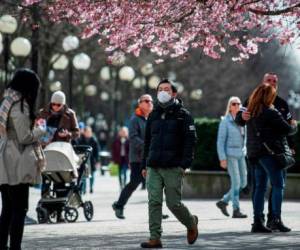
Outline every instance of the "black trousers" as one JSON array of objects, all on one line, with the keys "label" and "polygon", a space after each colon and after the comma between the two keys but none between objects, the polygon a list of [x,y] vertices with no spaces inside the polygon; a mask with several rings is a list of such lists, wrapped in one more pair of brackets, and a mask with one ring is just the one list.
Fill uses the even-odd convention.
[{"label": "black trousers", "polygon": [[29,188],[29,184],[20,184],[18,185],[1,185],[0,188],[2,200],[2,210],[0,218],[0,250],[7,249],[8,245],[8,239],[10,236],[10,250],[17,250],[21,249],[22,237],[23,239],[24,223],[25,217],[28,210]]},{"label": "black trousers", "polygon": [[141,164],[139,163],[132,163],[130,164],[131,168],[130,182],[126,185],[122,191],[116,204],[118,208],[123,208],[126,204],[128,200],[132,194],[143,180]]}]

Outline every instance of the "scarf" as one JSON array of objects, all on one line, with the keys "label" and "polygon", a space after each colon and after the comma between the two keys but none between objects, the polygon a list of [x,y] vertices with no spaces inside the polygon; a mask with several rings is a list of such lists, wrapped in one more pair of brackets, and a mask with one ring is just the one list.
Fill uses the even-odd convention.
[{"label": "scarf", "polygon": [[5,135],[6,133],[6,128],[7,124],[8,114],[13,104],[21,99],[21,97],[20,93],[10,88],[7,88],[4,93],[2,102],[0,106],[0,133],[1,135]]}]

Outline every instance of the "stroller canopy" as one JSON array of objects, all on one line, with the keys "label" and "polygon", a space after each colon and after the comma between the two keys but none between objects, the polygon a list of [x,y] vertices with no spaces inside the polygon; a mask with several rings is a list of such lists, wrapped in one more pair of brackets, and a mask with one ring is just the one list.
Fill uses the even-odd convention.
[{"label": "stroller canopy", "polygon": [[48,172],[51,171],[57,172],[58,171],[74,171],[74,173],[77,173],[77,167],[78,169],[80,163],[80,159],[76,154],[71,144],[67,142],[53,142],[48,145],[44,150],[45,155],[47,164],[46,166],[46,170],[44,170]]}]

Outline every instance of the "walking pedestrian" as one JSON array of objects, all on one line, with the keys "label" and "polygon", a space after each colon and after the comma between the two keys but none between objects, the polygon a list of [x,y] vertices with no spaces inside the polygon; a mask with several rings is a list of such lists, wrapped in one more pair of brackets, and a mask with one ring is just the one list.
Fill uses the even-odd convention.
[{"label": "walking pedestrian", "polygon": [[[89,162],[89,169],[87,170],[88,174],[87,175],[89,179],[89,189],[90,193],[94,193],[94,184],[95,180],[96,168],[97,164],[99,164],[99,145],[97,140],[93,135],[93,131],[91,127],[89,126],[84,126],[82,134],[75,142],[76,145],[82,145],[91,146],[92,148],[92,154],[90,155]],[[86,178],[85,176],[81,178],[83,178],[82,193],[85,194],[86,192]]]},{"label": "walking pedestrian", "polygon": [[146,182],[148,194],[149,223],[150,237],[148,241],[141,243],[141,248],[162,248],[161,237],[162,229],[161,225],[162,221],[163,190],[165,192],[166,202],[167,206],[175,216],[187,229],[187,240],[189,244],[193,244],[197,240],[198,234],[198,227],[197,229],[198,220],[197,216],[191,214],[181,201],[182,183],[184,175],[185,169],[189,168],[192,162],[196,136],[195,135],[195,128],[192,116],[183,106],[182,102],[176,98],[177,94],[176,88],[169,80],[165,79],[158,84],[157,91],[157,95],[158,103],[147,121],[145,136],[144,158],[143,165],[143,176],[146,176]]},{"label": "walking pedestrian", "polygon": [[[41,171],[44,166],[44,161],[41,148],[39,147],[38,140],[45,132],[44,128],[38,126],[34,126],[35,120],[35,106],[37,98],[40,81],[37,75],[32,71],[28,69],[20,69],[14,75],[12,80],[6,89],[4,95],[0,108],[0,131],[1,135],[0,144],[0,188],[2,203],[2,208],[0,220],[0,249],[12,249],[14,250],[21,249],[24,227],[24,222],[26,214],[28,210],[29,188],[29,184],[39,184],[41,179]],[[35,155],[40,156],[37,162]],[[8,238],[10,238],[10,246],[8,246]]]},{"label": "walking pedestrian", "polygon": [[129,154],[130,170],[131,170],[129,183],[127,184],[121,192],[118,201],[114,202],[112,206],[115,212],[116,217],[120,219],[125,219],[124,212],[124,208],[130,197],[135,190],[142,181],[143,178],[142,173],[142,161],[144,149],[144,145],[145,125],[149,115],[152,111],[153,107],[153,101],[151,96],[147,94],[141,96],[138,100],[138,106],[131,118],[129,124]]},{"label": "walking pedestrian", "polygon": [[229,201],[232,201],[233,213],[232,218],[245,218],[248,216],[240,212],[239,196],[241,189],[245,188],[247,184],[247,169],[245,160],[246,152],[246,142],[245,127],[238,126],[235,122],[235,117],[237,113],[240,109],[241,103],[240,99],[237,97],[231,97],[228,101],[226,110],[225,115],[221,121],[219,126],[217,142],[217,148],[218,156],[220,161],[220,165],[223,169],[227,169],[229,174],[231,183],[231,187],[229,191],[225,194],[221,200],[216,203],[217,206],[222,212],[225,216],[229,216],[227,209]]},{"label": "walking pedestrian", "polygon": [[[288,232],[292,230],[284,225],[281,218],[281,211],[285,182],[285,171],[279,167],[279,164],[269,152],[271,150],[277,154],[286,152],[289,148],[287,141],[286,136],[297,132],[297,121],[291,120],[289,124],[283,117],[279,111],[274,108],[273,103],[276,97],[276,89],[269,84],[263,83],[255,89],[250,97],[248,107],[248,111],[252,116],[247,122],[247,145],[248,157],[254,167],[255,181],[255,190],[253,198],[254,220],[251,231],[254,233],[268,233],[274,231]],[[269,177],[272,188],[272,196],[271,200],[272,210],[272,219],[268,228],[264,224],[263,218],[264,202],[264,197],[266,190]]]},{"label": "walking pedestrian", "polygon": [[[289,107],[286,101],[282,98],[277,93],[279,81],[278,77],[274,72],[269,72],[264,75],[261,84],[268,84],[272,86],[276,91],[276,95],[275,99],[273,103],[274,107],[279,111],[285,120],[289,123],[293,120],[293,118],[290,112]],[[245,126],[247,122],[251,117],[250,113],[247,109],[249,98],[243,103],[243,109],[237,113],[235,121],[241,126]],[[253,201],[255,190],[255,185],[256,187],[255,181],[254,170],[255,168],[250,159],[248,159],[249,170],[249,174],[248,183],[252,188],[252,199]],[[269,228],[272,220],[273,220],[272,207],[272,186],[269,193],[268,202],[268,207],[267,220],[266,224]],[[288,143],[293,153],[295,154],[294,146],[295,148],[294,142],[291,136],[287,136]],[[266,217],[262,213],[262,221],[264,222]]]},{"label": "walking pedestrian", "polygon": [[119,178],[119,182],[121,190],[124,188],[127,182],[127,173],[129,161],[129,145],[128,132],[128,128],[126,127],[122,127],[119,131],[118,136],[114,141],[112,147],[112,159],[115,164],[118,164],[119,170],[119,174],[118,172]]}]

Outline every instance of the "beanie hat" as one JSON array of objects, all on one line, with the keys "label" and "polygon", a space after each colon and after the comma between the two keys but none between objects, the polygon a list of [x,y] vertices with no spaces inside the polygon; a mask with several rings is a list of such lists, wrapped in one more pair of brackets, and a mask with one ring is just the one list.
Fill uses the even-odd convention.
[{"label": "beanie hat", "polygon": [[65,105],[66,99],[65,94],[61,91],[57,91],[53,93],[51,99],[51,103],[56,103],[60,104]]}]

